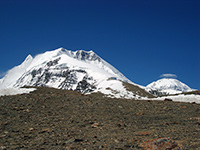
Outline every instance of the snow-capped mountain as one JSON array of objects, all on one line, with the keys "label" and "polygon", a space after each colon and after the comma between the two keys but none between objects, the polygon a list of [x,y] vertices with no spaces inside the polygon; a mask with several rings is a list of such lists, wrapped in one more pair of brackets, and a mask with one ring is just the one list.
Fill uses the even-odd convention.
[{"label": "snow-capped mountain", "polygon": [[[79,91],[83,93],[89,93],[100,92],[107,95],[111,97],[128,98],[138,98],[145,95],[145,91],[147,96],[149,93],[139,87],[142,87],[133,83],[129,80],[121,73],[111,65],[105,61],[100,57],[92,51],[88,51],[80,50],[74,51],[68,50],[61,48],[55,50],[46,52],[33,57],[29,54],[22,64],[11,69],[8,72],[4,78],[0,80],[0,89],[28,86],[45,86],[57,88],[61,89],[74,90]],[[132,86],[137,87],[135,91],[127,90],[131,88],[126,88],[127,83]]]},{"label": "snow-capped mountain", "polygon": [[160,79],[151,83],[146,86],[146,90],[150,92],[155,95],[159,96],[163,95],[176,94],[184,92],[188,92],[194,90],[192,89],[188,86],[180,81],[176,79],[170,78],[162,78],[164,79]]}]

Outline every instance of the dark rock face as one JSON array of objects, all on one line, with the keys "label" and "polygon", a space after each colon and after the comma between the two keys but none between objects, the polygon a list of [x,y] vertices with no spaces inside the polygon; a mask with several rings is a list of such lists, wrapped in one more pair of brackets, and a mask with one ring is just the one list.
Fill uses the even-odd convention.
[{"label": "dark rock face", "polygon": [[[55,66],[57,65],[60,58],[59,58],[52,61],[47,62],[44,68],[33,69],[32,71],[25,74],[19,79],[15,85],[16,86],[18,87],[23,86],[40,86],[45,87],[43,86],[53,85],[53,83],[59,83],[58,88],[60,89],[75,90],[83,93],[92,92],[96,87],[91,85],[89,81],[91,81],[93,80],[91,76],[90,78],[85,70],[77,69],[71,69],[66,66]],[[27,77],[31,77],[31,81],[27,83],[22,85],[20,84],[25,82],[23,82]],[[83,77],[81,81],[78,82],[78,77],[76,76],[80,75],[81,73]],[[83,54],[82,54],[83,56],[85,55]]]},{"label": "dark rock face", "polygon": [[59,58],[52,61],[49,61],[47,64],[48,67],[54,66],[54,65],[58,64],[58,62],[61,58],[59,56]]},{"label": "dark rock face", "polygon": [[159,91],[160,90],[149,90],[149,94],[150,93],[155,96],[163,96],[170,95],[168,93]]},{"label": "dark rock face", "polygon": [[73,57],[84,61],[86,60],[91,61],[96,61],[100,62],[101,61],[100,57],[93,52],[79,51],[77,51],[76,55]]},{"label": "dark rock face", "polygon": [[174,101],[172,99],[166,98],[165,97],[164,101]]},{"label": "dark rock face", "polygon": [[86,93],[91,92],[95,89],[95,87],[89,84],[86,80],[83,80],[79,82],[76,88],[76,91],[78,91],[82,93]]}]

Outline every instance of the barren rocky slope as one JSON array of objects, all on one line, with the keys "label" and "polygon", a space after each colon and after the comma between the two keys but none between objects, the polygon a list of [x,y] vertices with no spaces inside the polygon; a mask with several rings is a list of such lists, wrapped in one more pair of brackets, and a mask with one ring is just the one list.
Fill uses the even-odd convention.
[{"label": "barren rocky slope", "polygon": [[[37,88],[39,89],[29,94],[25,94],[13,96],[6,96],[0,97],[0,149],[79,149],[148,149],[149,140],[157,139],[157,144],[164,142],[169,144],[172,140],[170,149],[198,149],[200,146],[200,105],[196,104],[171,102],[172,101],[150,101],[128,100],[121,99],[103,98],[101,94],[89,95],[83,95],[77,92],[71,91],[61,90],[50,88]],[[163,136],[164,140],[158,139]],[[166,147],[162,149],[167,149]]]}]

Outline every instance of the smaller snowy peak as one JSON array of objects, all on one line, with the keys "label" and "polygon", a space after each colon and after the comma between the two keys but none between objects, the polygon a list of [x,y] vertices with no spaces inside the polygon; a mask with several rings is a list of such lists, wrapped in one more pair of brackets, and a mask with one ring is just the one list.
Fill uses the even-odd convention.
[{"label": "smaller snowy peak", "polygon": [[192,91],[192,89],[188,86],[180,81],[176,79],[170,78],[164,78],[159,80],[158,80],[154,82],[153,82],[146,86],[146,90],[154,94],[154,95],[158,95],[158,96],[162,95],[175,94],[179,93]]}]

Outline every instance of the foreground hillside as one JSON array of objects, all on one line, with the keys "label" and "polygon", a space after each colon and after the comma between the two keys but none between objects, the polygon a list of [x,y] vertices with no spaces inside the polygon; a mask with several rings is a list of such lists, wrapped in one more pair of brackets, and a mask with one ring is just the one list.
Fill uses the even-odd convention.
[{"label": "foreground hillside", "polygon": [[169,144],[171,142],[171,149],[198,149],[200,146],[200,129],[200,105],[196,104],[171,102],[172,101],[142,101],[104,98],[99,94],[85,96],[77,92],[71,91],[61,90],[50,88],[37,88],[39,89],[29,94],[25,94],[12,96],[6,96],[0,97],[0,149],[144,149],[144,147],[148,148],[148,141],[162,137],[165,139],[158,139],[157,144],[164,142]]}]

